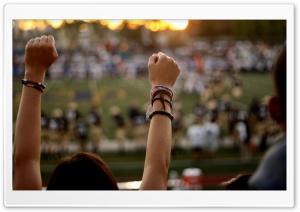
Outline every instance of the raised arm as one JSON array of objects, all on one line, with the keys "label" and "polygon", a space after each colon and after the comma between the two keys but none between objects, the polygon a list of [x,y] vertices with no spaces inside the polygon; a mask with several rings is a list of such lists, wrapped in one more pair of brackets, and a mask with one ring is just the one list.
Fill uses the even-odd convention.
[{"label": "raised arm", "polygon": [[[171,99],[168,90],[172,88],[180,72],[180,70],[176,62],[171,58],[162,53],[158,53],[151,56],[148,63],[149,75],[152,86],[152,91],[158,86],[162,86],[163,92],[153,92],[154,96],[150,96],[150,100],[157,98],[163,98],[164,100],[159,99],[153,102],[153,106],[152,111],[162,111],[167,113],[161,114],[156,114],[152,116],[148,135],[146,154],[143,176],[140,190],[163,190],[167,189],[167,182],[172,142],[172,138],[171,117],[167,115],[171,113],[171,108],[169,103],[165,100],[171,101]],[[164,90],[165,86],[167,90]]]},{"label": "raised arm", "polygon": [[38,190],[42,189],[42,183],[40,171],[40,141],[41,127],[40,123],[41,115],[41,100],[43,88],[38,83],[44,84],[45,73],[47,69],[58,57],[57,52],[54,45],[55,43],[53,36],[45,36],[45,35],[31,40],[27,43],[25,51],[25,74],[24,79],[28,80],[23,82],[28,85],[23,85],[22,94],[17,118],[14,141],[14,165],[13,188],[15,190]]}]

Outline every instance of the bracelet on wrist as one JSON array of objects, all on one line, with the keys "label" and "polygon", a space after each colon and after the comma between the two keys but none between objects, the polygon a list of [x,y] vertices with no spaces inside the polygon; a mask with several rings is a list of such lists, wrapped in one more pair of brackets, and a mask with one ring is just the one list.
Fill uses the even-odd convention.
[{"label": "bracelet on wrist", "polygon": [[[160,100],[161,103],[163,107],[162,106],[161,111],[166,112],[165,103],[166,101],[169,105],[172,110],[172,108],[173,90],[165,86],[159,85],[157,85],[152,88],[150,92],[150,99],[148,104],[149,104],[146,114],[146,120],[150,120],[152,116],[151,116],[153,108],[153,104],[156,100]],[[165,98],[165,94],[167,97],[169,98]],[[157,97],[158,95],[159,93],[159,97]],[[168,100],[169,99],[171,100]],[[173,118],[172,119],[173,121]]]},{"label": "bracelet on wrist", "polygon": [[37,90],[38,90],[43,93],[43,90],[47,87],[44,85],[40,82],[36,82],[25,79],[22,79],[21,82],[23,85],[34,88]]},{"label": "bracelet on wrist", "polygon": [[153,87],[150,92],[150,97],[153,99],[158,93],[163,91],[165,93],[169,96],[170,96],[171,102],[173,98],[173,93],[174,93],[172,89],[165,86],[159,85],[157,85]]},{"label": "bracelet on wrist", "polygon": [[157,98],[152,99],[151,104],[153,107],[153,103],[157,100],[164,101],[162,102],[167,102],[172,110],[172,104],[169,100],[162,98],[159,97]]},{"label": "bracelet on wrist", "polygon": [[172,122],[174,118],[172,114],[164,111],[154,111],[152,112],[151,112],[149,116],[149,120],[151,120],[153,116],[158,114],[166,116],[170,118]]}]

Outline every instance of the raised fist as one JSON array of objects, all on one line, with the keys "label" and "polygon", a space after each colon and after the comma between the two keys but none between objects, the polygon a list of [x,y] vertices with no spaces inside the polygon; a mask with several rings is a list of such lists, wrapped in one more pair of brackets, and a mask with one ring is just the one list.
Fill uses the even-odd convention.
[{"label": "raised fist", "polygon": [[162,85],[171,88],[174,84],[180,72],[180,68],[176,62],[173,58],[169,57],[163,53],[159,52],[158,54],[153,54],[149,59],[148,65],[150,82],[151,80],[152,84],[152,87],[156,85]]},{"label": "raised fist", "polygon": [[51,35],[47,36],[43,35],[43,36],[33,39],[29,40],[26,46],[25,51],[25,75],[29,80],[33,80],[36,78],[44,77],[46,71],[51,65],[58,57],[58,55],[55,46],[54,47],[55,42],[54,37]]}]

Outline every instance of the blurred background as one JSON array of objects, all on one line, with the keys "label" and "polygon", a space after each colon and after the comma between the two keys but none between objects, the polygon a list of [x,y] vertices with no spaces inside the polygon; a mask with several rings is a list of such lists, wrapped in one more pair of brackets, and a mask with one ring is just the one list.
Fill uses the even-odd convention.
[{"label": "blurred background", "polygon": [[[142,176],[149,122],[145,118],[151,86],[149,81],[147,64],[150,56],[160,51],[174,58],[180,66],[181,73],[174,87],[175,93],[172,112],[175,118],[172,123],[173,131],[173,146],[169,171],[168,189],[179,190],[193,189],[214,190],[220,189],[219,184],[241,173],[252,173],[264,153],[281,134],[280,128],[271,120],[267,111],[268,97],[273,94],[271,70],[274,59],[286,40],[286,21],[280,20],[14,20],[13,25],[13,119],[15,124],[21,93],[22,85],[20,81],[24,75],[24,54],[25,46],[29,39],[50,34],[54,36],[59,57],[47,72],[42,103],[41,170],[45,188],[50,175],[57,161],[64,156],[73,154],[79,151],[89,151],[100,155],[108,164],[118,181],[120,189],[137,190]],[[209,138],[200,150],[196,148],[194,126],[201,126]]]}]

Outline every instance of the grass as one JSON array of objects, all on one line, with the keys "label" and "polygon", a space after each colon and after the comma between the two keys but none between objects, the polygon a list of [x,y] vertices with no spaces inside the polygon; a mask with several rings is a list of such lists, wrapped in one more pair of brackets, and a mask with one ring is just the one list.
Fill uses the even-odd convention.
[{"label": "grass", "polygon": [[[106,136],[111,140],[114,136],[113,129],[114,125],[108,111],[114,105],[118,105],[121,109],[123,115],[127,118],[127,110],[132,100],[137,100],[141,109],[145,110],[149,96],[149,91],[151,87],[150,83],[147,77],[142,77],[135,80],[128,80],[117,78],[108,78],[100,80],[46,80],[47,87],[43,96],[42,105],[42,109],[49,117],[54,108],[66,109],[69,102],[74,101],[78,103],[80,113],[85,117],[91,109],[92,102],[97,102],[100,106],[103,112],[103,117],[104,129]],[[253,98],[256,97],[260,99],[266,95],[272,94],[272,83],[270,74],[248,73],[242,73],[241,77],[243,84],[243,95],[238,99],[232,97],[232,102],[243,109],[247,109]],[[177,94],[178,99],[182,102],[184,115],[191,113],[193,107],[198,101],[198,95],[194,93],[190,94],[182,92]],[[14,79],[13,84],[13,119],[15,122],[18,109],[21,93],[22,86],[18,79]],[[228,88],[224,92],[231,92]]]}]

